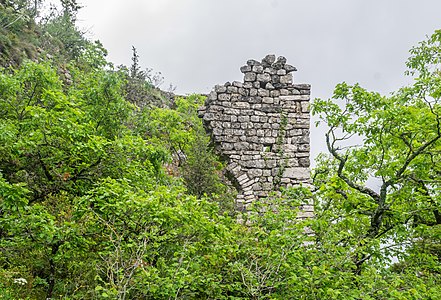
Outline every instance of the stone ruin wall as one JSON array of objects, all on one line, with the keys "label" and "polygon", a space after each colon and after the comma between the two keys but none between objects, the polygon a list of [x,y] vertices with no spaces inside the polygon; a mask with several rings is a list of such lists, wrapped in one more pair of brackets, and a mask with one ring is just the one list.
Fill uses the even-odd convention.
[{"label": "stone ruin wall", "polygon": [[[309,112],[310,84],[293,84],[292,72],[297,69],[286,63],[284,56],[276,59],[274,55],[267,55],[262,61],[248,60],[246,65],[239,68],[244,75],[243,83],[236,81],[215,86],[213,91],[208,95],[205,105],[199,112],[207,129],[210,133],[217,150],[227,161],[227,170],[230,174],[233,182],[238,191],[237,206],[239,210],[245,210],[247,206],[254,201],[268,196],[269,192],[285,187],[310,183],[310,150],[309,131],[310,116]],[[303,205],[299,218],[312,217],[314,208],[310,205]]]}]

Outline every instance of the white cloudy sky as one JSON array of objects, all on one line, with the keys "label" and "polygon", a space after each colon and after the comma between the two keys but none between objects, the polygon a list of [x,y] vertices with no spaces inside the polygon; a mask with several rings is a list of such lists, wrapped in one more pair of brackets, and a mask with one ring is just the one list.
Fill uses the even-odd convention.
[{"label": "white cloudy sky", "polygon": [[[226,0],[78,0],[84,6],[79,16],[81,28],[88,29],[90,38],[101,40],[109,51],[109,59],[116,64],[130,64],[132,44],[138,49],[141,65],[162,72],[167,82],[177,86],[177,93],[206,93],[216,84],[243,79],[239,69],[249,58],[260,59],[269,53],[285,56],[289,63],[299,68],[294,75],[296,83],[311,83],[313,97],[329,98],[332,94],[333,88],[340,81],[352,83],[358,82],[368,89],[387,94],[407,83],[409,79],[404,77],[405,63],[409,49],[441,26],[441,0],[435,0]],[[323,150],[323,137],[320,129],[311,128],[312,156]]]}]

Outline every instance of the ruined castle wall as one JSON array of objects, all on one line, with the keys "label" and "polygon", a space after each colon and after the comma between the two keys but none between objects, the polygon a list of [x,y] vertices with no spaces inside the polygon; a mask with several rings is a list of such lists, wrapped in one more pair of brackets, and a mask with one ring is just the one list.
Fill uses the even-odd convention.
[{"label": "ruined castle wall", "polygon": [[[268,195],[270,191],[278,190],[282,187],[289,187],[303,183],[307,185],[310,181],[309,161],[310,151],[309,130],[310,116],[309,112],[310,84],[293,84],[292,72],[297,69],[286,63],[286,58],[280,57],[276,60],[274,55],[268,55],[262,61],[250,60],[240,69],[244,76],[243,82],[236,81],[215,86],[214,90],[208,95],[205,107],[201,108],[200,115],[211,134],[217,149],[227,160],[227,169],[231,174],[238,191],[237,205],[239,209],[245,209],[248,204]],[[305,206],[301,217],[312,217],[312,207]]]}]

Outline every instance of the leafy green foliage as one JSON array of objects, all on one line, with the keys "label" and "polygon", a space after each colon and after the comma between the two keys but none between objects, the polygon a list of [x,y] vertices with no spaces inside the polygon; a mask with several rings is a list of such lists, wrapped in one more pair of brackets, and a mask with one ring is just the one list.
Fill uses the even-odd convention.
[{"label": "leafy green foliage", "polygon": [[[178,109],[161,108],[140,111],[137,107],[124,99],[124,73],[101,69],[102,51],[90,51],[86,59],[68,67],[72,77],[71,85],[66,85],[49,64],[26,62],[19,68],[12,71],[2,70],[0,77],[1,102],[0,211],[1,230],[0,235],[0,269],[5,279],[1,284],[6,291],[1,297],[14,294],[37,299],[56,297],[67,294],[80,299],[109,296],[126,297],[145,295],[144,284],[156,285],[158,295],[171,295],[183,288],[173,280],[178,275],[187,280],[189,268],[199,268],[198,264],[179,266],[178,253],[191,262],[196,254],[209,252],[210,239],[219,239],[213,234],[222,223],[235,224],[230,218],[219,216],[217,207],[202,197],[188,196],[180,179],[167,175],[165,163],[172,163],[173,150],[181,147],[188,151],[186,143],[195,140],[197,134],[202,134],[200,121],[196,115],[196,105],[203,99],[196,96],[178,100]],[[145,272],[132,265],[135,256],[142,267],[154,263],[159,265],[150,271],[157,278],[149,284],[145,279]],[[152,124],[163,124],[172,134],[170,139],[161,139],[168,132],[155,130]],[[26,278],[26,285],[16,284],[16,278]],[[194,289],[204,290],[196,280]],[[183,119],[172,121],[177,115]],[[157,118],[146,121],[151,115]],[[169,290],[164,291],[165,283]]]},{"label": "leafy green foliage", "polygon": [[[412,55],[407,64],[409,68],[408,74],[416,75],[414,85],[403,88],[387,97],[366,90],[357,85],[340,84],[336,87],[333,99],[341,102],[339,103],[329,100],[316,100],[312,109],[330,127],[325,137],[330,155],[321,157],[315,176],[315,182],[318,188],[318,209],[332,218],[340,232],[342,244],[354,247],[353,259],[358,274],[374,260],[387,264],[389,258],[396,257],[405,265],[409,263],[414,267],[413,262],[419,261],[420,266],[427,264],[433,267],[420,272],[432,278],[439,278],[439,255],[436,249],[429,254],[428,248],[437,248],[439,244],[439,237],[436,233],[441,223],[440,208],[439,166],[441,143],[440,91],[441,85],[439,63],[441,34],[438,30],[430,38],[411,50]],[[353,137],[364,140],[362,143],[350,144]],[[375,183],[370,185],[368,180],[373,178]],[[434,233],[430,238],[428,232]]]}]

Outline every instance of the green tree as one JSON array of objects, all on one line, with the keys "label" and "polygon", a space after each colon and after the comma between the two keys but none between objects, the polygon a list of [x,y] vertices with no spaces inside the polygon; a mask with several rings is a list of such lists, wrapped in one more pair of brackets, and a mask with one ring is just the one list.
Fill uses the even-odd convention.
[{"label": "green tree", "polygon": [[141,108],[153,108],[157,107],[164,108],[170,108],[173,103],[173,95],[162,91],[158,88],[163,82],[164,79],[160,72],[154,73],[152,69],[149,68],[142,70],[139,61],[139,55],[136,48],[132,46],[132,63],[129,68],[122,66],[119,67],[120,71],[125,75],[126,83],[124,87],[125,93],[125,99]]},{"label": "green tree", "polygon": [[[319,212],[333,217],[341,237],[340,243],[354,247],[353,259],[356,266],[355,273],[361,273],[365,264],[377,257],[385,262],[392,256],[404,258],[408,255],[415,261],[414,254],[419,253],[419,260],[426,256],[436,255],[437,267],[429,268],[428,272],[439,272],[439,250],[440,242],[438,233],[441,222],[440,182],[441,116],[440,98],[441,92],[440,60],[441,56],[441,31],[436,31],[432,36],[411,50],[411,56],[407,62],[408,74],[413,76],[414,84],[400,89],[388,97],[363,89],[357,84],[351,86],[345,83],[337,85],[332,100],[316,100],[313,105],[313,110],[329,128],[326,134],[326,142],[329,152],[329,156],[321,155],[315,174],[314,181],[318,189],[317,194],[320,200],[317,206]],[[375,178],[375,184],[368,184],[371,178]],[[413,256],[407,251],[414,248]],[[427,238],[430,231],[433,238]],[[438,249],[434,252],[429,250]]]},{"label": "green tree", "polygon": [[[99,70],[91,73],[75,73],[75,87],[70,88],[66,94],[56,72],[47,64],[27,63],[13,73],[3,70],[0,75],[1,110],[0,127],[0,171],[2,182],[0,197],[0,221],[2,225],[0,240],[1,266],[9,277],[17,272],[26,277],[32,290],[29,294],[36,298],[50,298],[61,293],[77,289],[93,278],[93,272],[83,272],[81,266],[88,270],[94,270],[94,260],[99,259],[89,251],[95,242],[84,237],[87,225],[75,219],[76,199],[95,187],[100,178],[121,178],[138,182],[140,188],[151,190],[158,182],[155,167],[162,162],[157,150],[140,137],[133,134],[125,125],[129,123],[134,107],[122,98],[122,79],[118,73]],[[79,280],[70,284],[66,278],[75,277]]]}]

